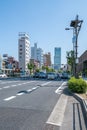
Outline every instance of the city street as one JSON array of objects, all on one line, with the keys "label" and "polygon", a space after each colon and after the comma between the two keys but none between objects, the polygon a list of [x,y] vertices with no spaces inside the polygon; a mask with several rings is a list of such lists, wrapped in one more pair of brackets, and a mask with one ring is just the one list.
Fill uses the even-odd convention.
[{"label": "city street", "polygon": [[[62,81],[42,80],[43,81],[39,80],[0,80],[0,130],[48,130],[49,128],[52,129],[53,127],[53,126],[48,124],[47,121],[60,97],[61,94],[65,86],[63,85],[67,82]],[[59,126],[55,127],[58,130],[58,127]]]}]

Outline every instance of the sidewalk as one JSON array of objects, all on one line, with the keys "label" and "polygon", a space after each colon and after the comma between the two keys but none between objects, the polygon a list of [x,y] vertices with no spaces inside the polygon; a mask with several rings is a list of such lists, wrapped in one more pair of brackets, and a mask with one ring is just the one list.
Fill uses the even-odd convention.
[{"label": "sidewalk", "polygon": [[63,118],[62,127],[61,125],[60,130],[87,130],[87,121],[84,114],[83,115],[83,110],[81,105],[79,101],[74,98],[72,94],[66,89],[68,88],[66,88],[63,93],[67,96],[68,96],[68,99],[64,115],[64,120]]}]

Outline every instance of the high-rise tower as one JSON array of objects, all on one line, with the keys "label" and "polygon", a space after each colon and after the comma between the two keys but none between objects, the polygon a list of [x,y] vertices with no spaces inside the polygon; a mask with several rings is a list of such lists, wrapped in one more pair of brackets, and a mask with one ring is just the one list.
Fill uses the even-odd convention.
[{"label": "high-rise tower", "polygon": [[54,52],[54,69],[57,70],[61,68],[61,48],[59,47],[55,47]]}]

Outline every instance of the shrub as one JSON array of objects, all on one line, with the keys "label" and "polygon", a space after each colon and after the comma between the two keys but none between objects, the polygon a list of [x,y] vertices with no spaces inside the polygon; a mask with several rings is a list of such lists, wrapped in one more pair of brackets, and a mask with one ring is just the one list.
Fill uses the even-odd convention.
[{"label": "shrub", "polygon": [[81,79],[77,79],[73,77],[68,81],[68,86],[71,91],[77,93],[86,93],[87,88],[87,84],[84,80],[80,78]]}]

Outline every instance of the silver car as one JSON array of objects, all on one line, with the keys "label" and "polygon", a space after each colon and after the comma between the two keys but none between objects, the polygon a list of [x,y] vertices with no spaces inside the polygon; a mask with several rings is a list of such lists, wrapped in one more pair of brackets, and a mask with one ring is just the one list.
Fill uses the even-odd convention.
[{"label": "silver car", "polygon": [[56,74],[52,72],[48,72],[50,73],[47,73],[47,79],[51,79],[52,80],[56,79]]}]

